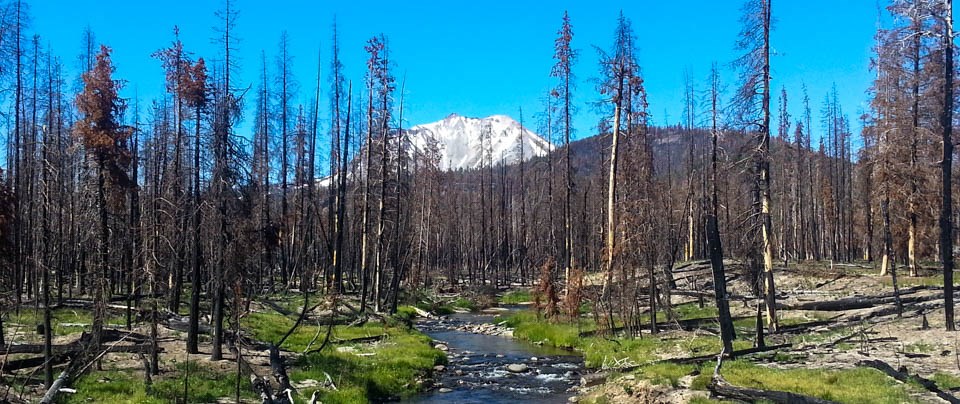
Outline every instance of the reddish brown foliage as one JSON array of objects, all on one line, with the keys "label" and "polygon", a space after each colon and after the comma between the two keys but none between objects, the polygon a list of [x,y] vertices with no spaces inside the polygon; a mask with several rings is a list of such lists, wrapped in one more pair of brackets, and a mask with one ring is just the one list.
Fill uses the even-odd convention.
[{"label": "reddish brown foliage", "polygon": [[570,269],[569,277],[567,281],[567,290],[562,302],[561,306],[563,313],[567,318],[572,319],[578,318],[580,313],[579,309],[583,299],[583,284],[584,272],[580,269],[575,267]]},{"label": "reddish brown foliage", "polygon": [[554,271],[555,273],[556,261],[551,257],[544,262],[540,269],[540,275],[536,286],[533,291],[534,299],[534,304],[538,312],[547,318],[551,318],[557,315],[559,311],[558,306],[559,299],[557,291],[557,286]]},{"label": "reddish brown foliage", "polygon": [[114,69],[111,59],[111,48],[102,45],[100,52],[96,58],[96,63],[93,69],[83,74],[84,90],[76,96],[76,105],[81,118],[76,124],[75,132],[83,143],[85,148],[99,158],[107,160],[127,158],[120,145],[129,135],[129,131],[121,129],[117,118],[122,114],[123,105],[117,94],[121,84],[111,79]]}]

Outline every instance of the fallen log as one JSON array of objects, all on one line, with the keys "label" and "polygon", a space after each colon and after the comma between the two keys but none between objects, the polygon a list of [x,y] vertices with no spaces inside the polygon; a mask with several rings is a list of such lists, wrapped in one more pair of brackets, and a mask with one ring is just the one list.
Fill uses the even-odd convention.
[{"label": "fallen log", "polygon": [[[8,361],[3,370],[7,372],[36,367],[43,365],[45,361],[43,356],[39,356]],[[102,345],[98,351],[108,353],[146,353],[150,352],[151,348],[149,344],[139,344],[135,345],[114,345],[110,346]],[[72,349],[57,353],[50,358],[53,365],[58,365],[68,362],[80,349]],[[163,348],[159,348],[158,352],[163,352]]]},{"label": "fallen log", "polygon": [[[105,329],[100,335],[100,342],[113,342],[122,340],[140,344],[148,342],[149,338],[145,335],[132,332],[108,329]],[[0,347],[0,355],[31,353],[43,353],[43,344],[12,344],[5,347]],[[58,344],[51,347],[54,352],[62,352],[76,349],[82,338],[67,344]]]},{"label": "fallen log", "polygon": [[904,367],[901,371],[895,370],[891,365],[879,360],[865,360],[857,363],[858,366],[870,367],[878,370],[895,379],[904,383],[914,382],[922,386],[929,391],[935,394],[940,398],[950,403],[955,404],[960,403],[960,399],[942,390],[931,380],[927,379],[915,374],[911,376]]},{"label": "fallen log", "polygon": [[[717,358],[720,354],[709,354],[694,357],[672,358],[653,361],[641,364],[617,367],[609,370],[612,372],[630,372],[644,366],[661,363],[690,364],[697,364],[710,361]],[[748,355],[782,349],[792,346],[792,344],[781,344],[777,345],[750,348],[732,352],[729,356],[733,358]],[[597,372],[594,377],[601,377],[605,372]],[[585,382],[582,377],[581,384]]]},{"label": "fallen log", "polygon": [[[793,345],[788,343],[786,344],[782,344],[769,346],[757,347],[734,351],[729,355],[734,358],[752,354],[772,351],[790,347]],[[682,364],[703,363],[717,358],[718,354],[710,354],[708,355],[704,355],[692,357],[664,359],[663,362]]]},{"label": "fallen log", "polygon": [[[9,345],[0,349],[0,355],[17,354],[34,354],[43,353],[44,346],[41,344],[20,344],[18,345]],[[61,352],[72,346],[70,345],[51,345],[52,352]]]},{"label": "fallen log", "polygon": [[[704,317],[706,318],[701,318],[678,320],[674,322],[679,328],[686,331],[690,331],[696,329],[703,328],[704,323],[709,323],[714,325],[718,324],[718,319],[715,317]],[[752,317],[741,317],[743,316],[733,318],[734,322],[735,321],[741,320]],[[668,323],[663,326],[667,326],[672,323]]]},{"label": "fallen log", "polygon": [[[27,358],[8,361],[3,368],[3,371],[8,373],[14,371],[41,366],[45,363],[44,356]],[[68,362],[70,358],[64,353],[52,356],[50,360],[53,366]]]},{"label": "fallen log", "polygon": [[776,403],[807,404],[830,404],[835,402],[814,397],[784,391],[756,389],[736,386],[726,382],[720,375],[715,375],[708,385],[708,389],[714,394],[720,397],[731,398],[748,402],[770,401]]},{"label": "fallen log", "polygon": [[814,286],[818,289],[825,286],[836,282],[837,281],[846,277],[846,275],[841,273],[842,274],[838,274],[832,279],[827,281],[819,282]]},{"label": "fallen log", "polygon": [[[867,296],[856,296],[834,300],[805,302],[790,304],[777,304],[778,309],[793,310],[840,311],[870,308],[880,305],[891,304],[895,302],[897,296],[894,291],[882,294]],[[927,286],[916,286],[900,290],[899,295],[903,304],[923,302],[943,299],[942,293],[934,293],[929,295],[915,296],[911,296],[921,291],[932,290],[937,291],[938,289]],[[959,297],[960,292],[957,292]]]},{"label": "fallen log", "polygon": [[[895,302],[895,297],[891,294],[876,296],[861,296],[845,298],[834,300],[805,302],[792,304],[777,304],[777,308],[783,310],[802,310],[825,311],[843,311],[861,309],[874,307],[880,305],[890,304]],[[900,296],[916,292],[911,292],[903,291]]]},{"label": "fallen log", "polygon": [[56,396],[67,381],[69,377],[69,372],[71,368],[72,363],[63,370],[59,376],[51,385],[42,398],[40,402],[42,404],[49,404],[53,403],[56,398]]},{"label": "fallen log", "polygon": [[265,300],[261,300],[261,303],[269,307],[280,314],[287,316],[295,316],[299,314],[287,309],[272,301],[264,299]]},{"label": "fallen log", "polygon": [[416,314],[421,317],[431,319],[436,319],[439,317],[438,316],[414,306],[411,306]]},{"label": "fallen log", "polygon": [[337,339],[331,342],[338,344],[361,343],[377,342],[388,337],[388,334],[381,334],[379,335],[352,338],[346,339]]},{"label": "fallen log", "polygon": [[[151,298],[158,298],[166,296],[165,292],[156,292],[152,294],[115,295],[107,299],[107,303],[117,303],[126,302],[128,299],[133,300],[139,300]],[[63,300],[59,303],[51,306],[52,308],[61,307],[93,307],[93,299],[75,298],[68,298]],[[121,306],[125,309],[126,309],[126,306]]]},{"label": "fallen log", "polygon": [[[678,265],[673,268],[673,273],[678,273],[685,272],[690,270],[710,269],[710,262],[707,260],[700,260],[698,261],[689,261]],[[687,268],[694,267],[691,269]]]},{"label": "fallen log", "polygon": [[101,333],[101,342],[110,342],[123,340],[138,343],[148,342],[151,339],[146,335],[130,331],[113,329],[104,329]]},{"label": "fallen log", "polygon": [[[189,322],[178,318],[170,318],[159,322],[159,324],[169,329],[178,331],[183,332],[188,332],[189,328]],[[213,331],[213,328],[203,323],[198,323],[198,333],[206,335],[212,335]]]},{"label": "fallen log", "polygon": [[[889,305],[891,306],[877,308],[866,313],[859,313],[848,316],[845,321],[856,323],[864,322],[873,318],[899,313],[896,305]],[[920,316],[923,312],[937,309],[943,306],[942,298],[931,301],[916,303],[903,304],[903,317],[907,317],[907,312],[912,311],[916,313],[915,315]]]},{"label": "fallen log", "polygon": [[274,377],[279,385],[277,397],[274,402],[278,404],[294,404],[291,402],[287,401],[288,393],[294,391],[286,371],[284,360],[280,353],[279,348],[275,345],[271,345],[269,351],[270,364]]},{"label": "fallen log", "polygon": [[580,386],[583,388],[587,388],[599,385],[605,383],[609,377],[611,373],[604,371],[593,373],[583,375],[580,380]]},{"label": "fallen log", "polygon": [[774,333],[778,335],[801,333],[808,331],[809,328],[814,327],[819,327],[834,324],[835,320],[841,316],[835,316],[828,319],[797,324],[786,326],[782,326]]},{"label": "fallen log", "polygon": [[834,402],[800,394],[775,390],[768,390],[758,389],[736,386],[726,381],[719,372],[723,362],[723,355],[719,355],[717,364],[710,382],[707,387],[715,396],[731,398],[748,402],[770,401],[776,403],[807,404],[830,404]]},{"label": "fallen log", "polygon": [[252,387],[255,393],[257,393],[261,400],[262,404],[273,404],[273,396],[272,391],[270,385],[267,381],[253,373],[250,374],[250,379]]}]

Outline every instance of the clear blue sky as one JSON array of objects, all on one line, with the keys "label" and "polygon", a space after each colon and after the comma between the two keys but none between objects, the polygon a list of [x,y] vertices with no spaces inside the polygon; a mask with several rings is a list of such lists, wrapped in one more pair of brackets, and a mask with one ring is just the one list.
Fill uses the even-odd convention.
[{"label": "clear blue sky", "polygon": [[[244,85],[256,83],[261,50],[265,50],[272,65],[281,31],[288,30],[295,59],[294,72],[301,84],[304,104],[312,94],[318,49],[323,53],[325,67],[330,50],[331,24],[335,14],[340,28],[342,52],[348,78],[361,83],[364,66],[364,40],[382,31],[389,39],[398,78],[406,76],[405,126],[434,121],[454,112],[470,116],[501,114],[516,116],[521,105],[530,127],[533,114],[541,109],[540,100],[551,85],[552,46],[564,10],[569,10],[575,30],[574,44],[581,56],[574,73],[579,77],[576,97],[579,107],[575,122],[578,138],[594,134],[598,117],[587,103],[598,99],[591,81],[597,74],[595,46],[609,48],[617,15],[621,9],[634,23],[654,123],[678,123],[683,112],[683,71],[688,71],[702,89],[712,61],[724,66],[723,80],[731,91],[736,83],[728,64],[738,56],[734,50],[742,2],[737,0],[645,1],[528,1],[506,0],[474,1],[381,1],[237,0],[234,7],[240,11],[236,29]],[[99,41],[113,47],[118,78],[128,80],[127,97],[136,89],[144,102],[162,95],[164,78],[158,62],[149,54],[171,42],[173,25],[179,25],[186,49],[211,60],[221,53],[212,42],[218,22],[213,13],[223,5],[221,0],[165,1],[100,0],[83,4],[62,0],[39,0],[31,2],[32,30],[75,70],[75,57],[80,51],[82,30],[89,24]],[[807,84],[816,121],[824,97],[835,81],[843,107],[853,121],[867,107],[865,91],[872,80],[868,67],[877,12],[874,0],[774,1],[773,15],[777,21],[772,40],[776,53],[772,72],[774,89],[787,86],[793,116],[798,117],[801,83]],[[240,129],[249,128],[249,111]]]}]

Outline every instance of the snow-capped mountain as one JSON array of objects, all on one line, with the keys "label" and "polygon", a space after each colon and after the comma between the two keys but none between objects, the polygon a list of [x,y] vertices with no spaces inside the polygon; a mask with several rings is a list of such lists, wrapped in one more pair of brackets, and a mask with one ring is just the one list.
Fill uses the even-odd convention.
[{"label": "snow-capped mountain", "polygon": [[[494,115],[483,119],[466,117],[454,113],[437,122],[414,126],[406,131],[407,139],[414,148],[421,152],[435,148],[439,156],[440,170],[475,169],[481,167],[485,151],[489,152],[493,164],[514,164],[519,162],[521,157],[520,145],[522,141],[524,162],[535,156],[542,156],[554,149],[552,145],[542,137],[522,126],[516,120],[504,115]],[[489,135],[489,140],[484,140],[485,130]]]}]

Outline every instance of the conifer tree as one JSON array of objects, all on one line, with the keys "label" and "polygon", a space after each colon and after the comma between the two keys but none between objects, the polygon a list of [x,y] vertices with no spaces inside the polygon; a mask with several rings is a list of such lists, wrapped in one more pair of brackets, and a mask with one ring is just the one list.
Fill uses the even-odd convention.
[{"label": "conifer tree", "polygon": [[109,270],[110,254],[110,231],[108,218],[110,210],[108,200],[116,190],[129,185],[129,179],[123,169],[127,164],[130,156],[125,146],[131,131],[119,124],[119,118],[123,113],[124,103],[118,95],[122,83],[113,79],[114,68],[111,59],[111,49],[102,45],[96,59],[95,67],[83,75],[84,89],[75,99],[80,118],[74,128],[75,134],[81,140],[87,154],[91,156],[96,165],[98,225],[98,256],[99,269],[94,276],[94,306],[92,330],[95,344],[99,344],[105,318],[106,302],[109,292],[106,276]]}]

